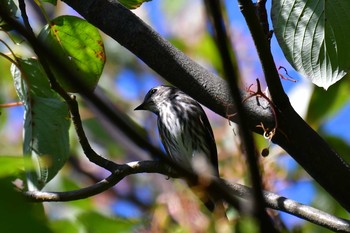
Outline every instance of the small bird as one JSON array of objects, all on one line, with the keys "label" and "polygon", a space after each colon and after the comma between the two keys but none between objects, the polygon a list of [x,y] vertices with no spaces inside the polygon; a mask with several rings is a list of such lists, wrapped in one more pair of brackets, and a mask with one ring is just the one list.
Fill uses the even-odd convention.
[{"label": "small bird", "polygon": [[[203,109],[198,102],[177,88],[170,86],[162,85],[153,88],[147,93],[142,104],[135,108],[135,110],[148,110],[156,114],[158,118],[157,123],[160,136],[165,149],[170,158],[179,165],[192,170],[199,158],[205,161],[204,165],[212,169],[202,169],[210,173],[211,170],[212,175],[219,177],[217,150],[213,132],[207,117]],[[202,197],[204,204],[209,210],[213,211],[215,207],[215,199],[210,197]],[[196,185],[188,182],[190,187]]]}]

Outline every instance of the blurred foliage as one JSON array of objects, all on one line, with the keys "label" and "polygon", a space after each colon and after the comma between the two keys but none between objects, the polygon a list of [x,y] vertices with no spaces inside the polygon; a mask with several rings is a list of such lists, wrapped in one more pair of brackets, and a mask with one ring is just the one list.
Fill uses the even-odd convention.
[{"label": "blurred foliage", "polygon": [[[13,157],[22,153],[23,106],[0,109],[0,172],[0,200],[5,200],[0,212],[0,224],[1,232],[23,232],[29,229],[34,232],[157,232],[255,232],[256,224],[250,219],[241,217],[233,210],[228,211],[233,223],[229,226],[210,215],[182,181],[155,174],[142,174],[128,177],[108,191],[87,199],[63,203],[50,203],[36,204],[25,202],[18,193],[13,191],[12,181],[20,178],[22,162]],[[182,1],[164,0],[144,4],[134,12],[158,30],[176,46],[209,70],[221,75],[222,69],[216,48],[206,27],[204,8],[199,1]],[[98,86],[117,107],[149,130],[148,137],[157,146],[159,145],[155,117],[146,113],[134,113],[133,110],[142,100],[149,88],[163,81],[141,61],[109,37],[103,35],[107,61]],[[78,96],[81,116],[85,130],[93,148],[100,154],[118,163],[150,158],[143,150],[122,141],[123,136],[119,131],[112,135],[109,130],[104,128],[101,121]],[[249,185],[245,159],[242,153],[237,129],[226,120],[207,110],[217,143],[221,176],[230,181]],[[104,170],[89,162],[83,153],[72,126],[70,130],[70,159],[45,189],[52,191],[63,191],[74,190],[91,185],[109,175]],[[263,184],[266,190],[278,193],[302,180],[311,179],[300,166],[290,167],[282,165],[281,160],[289,156],[280,148],[272,144],[261,136],[255,135],[259,155],[264,148],[268,148],[270,154],[266,158],[260,157],[260,166],[263,176]],[[316,130],[329,121],[348,101],[349,82],[343,80],[332,86],[327,92],[315,87],[309,107],[307,119]],[[10,62],[0,56],[0,70],[3,71],[0,78],[0,103],[10,103],[18,101],[10,74]],[[317,194],[311,204],[337,216],[349,217],[342,208],[318,186],[314,184]],[[247,43],[247,35],[242,34],[232,38],[241,63],[254,64],[251,51],[255,47]],[[341,154],[346,155],[350,144],[345,139],[334,136],[330,137],[326,132],[322,132],[327,141]],[[18,54],[29,57],[33,56],[23,41],[12,42],[5,33],[0,32],[0,38],[6,41]],[[285,220],[288,228],[301,232],[326,232],[324,228],[302,221],[295,225]],[[241,75],[246,83],[259,76],[251,66],[242,70]],[[71,15],[71,11],[59,2],[50,15],[53,19],[63,13]],[[122,201],[132,202],[138,211],[121,205]],[[4,46],[0,45],[0,53],[10,53]],[[125,93],[134,93],[134,98],[126,97]],[[36,13],[30,11],[29,16],[31,20]],[[156,19],[152,19],[152,14],[156,14]],[[41,28],[33,28],[38,32]]]},{"label": "blurred foliage", "polygon": [[120,0],[120,3],[124,5],[126,7],[130,9],[135,9],[139,7],[145,2],[152,1],[150,0]]},{"label": "blurred foliage", "polygon": [[[1,0],[0,2],[0,6],[2,9],[6,9],[6,10],[12,18],[17,16],[18,8],[14,1],[10,0]],[[11,25],[7,24],[0,16],[0,28],[5,31],[9,31],[13,29]]]},{"label": "blurred foliage", "polygon": [[11,176],[22,177],[24,172],[24,168],[28,171],[34,168],[30,162],[30,159],[26,157],[12,156],[1,155],[0,158],[1,169],[0,170],[0,178],[5,178]]},{"label": "blurred foliage", "polygon": [[349,93],[350,91],[350,83],[346,78],[332,85],[326,92],[324,89],[315,87],[310,101],[307,117],[307,122],[314,127],[318,127],[322,125],[326,120],[334,115],[338,111],[346,104],[349,103],[350,97]]},{"label": "blurred foliage", "polygon": [[5,178],[0,178],[0,185],[1,189],[0,196],[1,203],[0,214],[0,222],[1,232],[6,233],[12,233],[27,232],[29,228],[30,231],[40,233],[50,233],[52,232],[49,228],[47,219],[45,215],[42,203],[30,203],[23,199],[23,196],[19,192],[14,190],[11,181],[14,177],[9,176]]}]

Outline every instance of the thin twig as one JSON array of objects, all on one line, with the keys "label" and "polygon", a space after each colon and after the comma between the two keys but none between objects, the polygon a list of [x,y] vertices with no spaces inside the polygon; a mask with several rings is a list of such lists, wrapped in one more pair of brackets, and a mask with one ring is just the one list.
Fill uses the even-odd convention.
[{"label": "thin twig", "polygon": [[265,35],[268,41],[269,42],[270,42],[273,32],[269,29],[268,16],[266,9],[266,4],[267,0],[258,0],[256,3],[256,8],[257,14],[259,18],[260,24],[263,29]]},{"label": "thin twig", "polygon": [[[143,173],[159,173],[169,177],[179,177],[176,173],[163,163],[158,161],[137,161],[118,166],[118,168],[115,173],[95,184],[79,190],[64,192],[49,192],[35,191],[23,193],[27,199],[33,202],[62,202],[76,200],[91,197],[103,192],[116,184],[128,175]],[[273,193],[264,191],[263,193],[266,206],[267,207],[294,215],[306,220],[334,231],[345,232],[350,232],[350,221],[339,218],[317,209],[297,202],[295,201]],[[220,182],[224,183],[230,194],[234,195],[249,201],[251,200],[252,193],[252,189],[244,185],[233,183],[231,184],[224,180],[220,179]]]},{"label": "thin twig", "polygon": [[259,168],[258,169],[257,158],[255,155],[255,144],[251,133],[248,129],[248,125],[246,119],[246,113],[242,103],[242,99],[239,93],[238,82],[239,79],[238,74],[238,66],[234,67],[233,64],[237,64],[235,59],[233,50],[229,42],[228,36],[225,29],[224,20],[221,11],[220,0],[205,0],[208,12],[212,19],[216,37],[216,43],[220,53],[223,64],[225,75],[231,89],[231,93],[235,103],[238,117],[238,124],[240,135],[244,149],[248,166],[250,173],[250,177],[253,187],[253,203],[252,201],[253,208],[251,208],[254,216],[259,223],[261,232],[276,232],[276,230],[272,224],[270,219],[264,207],[264,201],[262,193],[262,186]]},{"label": "thin twig", "polygon": [[[32,44],[34,50],[37,55],[40,62],[49,80],[52,89],[58,93],[66,102],[69,108],[78,138],[82,148],[85,154],[90,161],[112,172],[116,169],[117,165],[113,162],[106,159],[99,155],[92,149],[86,136],[83,128],[79,112],[78,104],[74,95],[71,96],[63,89],[54,76],[47,60],[41,49],[36,46]],[[32,40],[35,40],[35,36],[33,31],[30,25],[28,17],[26,13],[24,0],[19,0],[19,5],[26,30],[22,30],[26,33],[26,38],[32,38]],[[70,77],[69,75],[64,77]]]},{"label": "thin twig", "polygon": [[[294,142],[300,144],[301,147],[289,151],[292,155],[297,157],[300,164],[307,167],[309,172],[320,181],[322,186],[328,190],[333,190],[332,195],[341,203],[346,206],[349,199],[346,191],[347,190],[347,182],[343,182],[344,178],[348,177],[347,166],[338,158],[337,154],[332,151],[316,133],[310,133],[311,128],[304,125],[301,120],[298,120],[296,126],[290,122],[289,123],[298,128],[301,125],[303,129],[299,135],[300,130],[297,131],[298,134],[294,137],[300,137],[301,140]],[[76,10],[81,14],[90,19],[90,23],[92,17],[96,17],[95,25],[100,26],[99,23],[103,22],[105,32],[115,38],[115,35],[109,31],[111,30],[115,30],[117,34],[127,37],[130,43],[139,45],[139,43],[135,43],[135,40],[130,40],[131,35],[136,35],[129,32],[140,32],[140,30],[150,30],[150,28],[138,25],[142,23],[137,17],[131,14],[125,15],[123,11],[127,11],[117,3],[103,0],[99,1],[100,8],[94,9],[90,9],[91,0],[88,5],[85,0],[76,0],[72,1],[64,0],[67,2]],[[188,59],[184,59],[184,56],[179,56],[178,52],[172,50],[174,49],[168,42],[167,47],[162,46],[158,40],[154,43],[163,49],[167,49],[173,52],[168,54],[176,55],[176,62],[181,63],[184,71],[183,73],[179,72],[177,67],[174,68],[170,62],[166,69],[170,69],[173,71],[168,73],[174,74],[174,78],[178,79],[180,73],[187,77],[190,76],[193,78],[198,76],[205,77],[207,85],[204,89],[198,89],[203,91],[203,96],[206,95],[210,96],[208,93],[214,94],[206,99],[215,99],[216,96],[222,95],[223,90],[217,87],[219,86],[211,83],[213,76],[208,73],[198,69],[193,69],[192,61]],[[222,108],[223,110],[220,114],[224,116],[226,115],[226,107],[229,100],[224,98],[228,97],[226,95],[219,98],[217,102],[206,102],[210,107],[220,113],[218,109]],[[329,165],[335,168],[338,168],[338,173],[334,173],[329,181],[323,176],[329,176],[323,171],[327,171],[327,166],[319,162],[315,163],[314,158],[323,158],[325,155],[327,158],[323,160],[326,161],[329,170]],[[151,46],[146,49],[141,49],[137,46],[139,52],[138,55],[149,65],[149,59],[145,57],[144,53],[148,54],[149,50],[155,46]],[[305,134],[304,129],[308,129],[306,136],[306,138],[313,140],[312,143],[308,143],[309,150],[305,149],[302,141],[305,137],[301,136]],[[150,34],[158,39],[157,34],[153,31],[145,37],[136,37],[146,39],[146,41],[151,41]],[[131,23],[129,24],[118,23],[118,27],[109,23],[104,20],[100,20],[103,19],[109,19],[108,22],[119,22],[119,20]],[[282,147],[287,148],[296,145],[282,140]],[[125,25],[130,25],[130,24],[134,26],[131,31],[127,26],[125,31],[119,28]],[[255,111],[251,111],[260,121],[263,116]],[[154,59],[155,56],[150,56],[154,62],[150,65],[155,64],[160,64],[159,59]],[[318,149],[310,146],[311,145],[317,145],[320,141],[322,145]],[[123,10],[120,14],[115,14],[114,9]],[[124,41],[118,40],[124,46],[128,48],[129,44],[125,45]],[[1,8],[0,10],[0,15],[7,14]],[[216,79],[218,83],[226,83],[221,79]],[[108,119],[116,117],[113,113],[111,116],[107,115]],[[342,184],[338,190],[337,187],[340,183],[336,181],[341,180]],[[288,119],[295,120],[297,117],[293,115]],[[164,54],[157,57],[163,59],[164,59]],[[227,84],[220,84],[219,87],[223,87]],[[194,77],[193,70],[198,75]],[[332,229],[340,229],[340,227],[329,228]],[[207,92],[208,88],[214,92]],[[258,105],[254,105],[252,109],[256,108]],[[162,73],[168,78],[167,73]],[[268,119],[273,118],[271,114],[268,118]],[[116,122],[110,121],[116,126]],[[199,82],[198,86],[204,84]],[[223,105],[220,107],[216,107],[216,105]],[[145,144],[142,144],[147,148],[149,147]],[[158,67],[153,67],[156,71]],[[101,109],[99,105],[95,105],[100,109]],[[321,177],[317,175],[323,173]],[[104,114],[107,112],[101,110]],[[117,117],[115,121],[120,120]],[[51,55],[48,51],[46,54]],[[106,12],[110,12],[110,14],[106,14]],[[187,78],[184,82],[188,82]],[[193,87],[191,84],[187,86]],[[332,159],[328,159],[328,157],[332,157]],[[336,159],[336,163],[332,162]],[[86,8],[86,11],[81,10]],[[113,17],[114,20],[109,20]],[[130,137],[128,133],[125,134]],[[136,27],[139,30],[135,30]],[[253,126],[255,129],[255,124]]]},{"label": "thin twig", "polygon": [[175,176],[171,169],[160,162],[156,161],[140,161],[136,162],[132,162],[125,164],[121,165],[117,165],[115,171],[111,175],[104,179],[88,187],[72,191],[62,192],[52,192],[30,191],[25,192],[24,194],[29,200],[37,202],[63,202],[77,200],[86,198],[94,196],[107,190],[115,185],[128,175],[142,173],[151,173],[158,172],[162,174],[166,174],[168,176]]},{"label": "thin twig", "polygon": [[22,106],[23,104],[23,102],[14,102],[10,103],[0,104],[0,108],[7,108],[11,107]]},{"label": "thin twig", "polygon": [[[350,183],[342,181],[350,179],[350,165],[340,156],[304,121],[300,117],[295,111],[291,105],[287,96],[283,89],[270,49],[268,42],[255,13],[255,8],[251,0],[238,0],[243,15],[249,28],[253,39],[262,65],[266,80],[272,100],[276,107],[276,113],[279,124],[279,128],[275,136],[273,141],[285,149],[324,189],[328,192],[348,211],[350,211],[350,200],[346,191],[350,189]],[[326,171],[333,171],[338,171],[330,176]]]},{"label": "thin twig", "polygon": [[238,0],[240,7],[242,13],[245,19],[253,39],[257,50],[260,61],[262,65],[267,85],[268,85],[271,96],[272,101],[278,108],[283,109],[290,105],[288,97],[284,91],[281,82],[271,53],[270,48],[269,42],[261,26],[258,18],[256,14],[255,7],[251,0]]},{"label": "thin twig", "polygon": [[[179,164],[173,162],[158,149],[152,145],[131,126],[133,125],[126,121],[125,116],[109,106],[88,88],[85,83],[80,81],[82,78],[73,76],[69,67],[55,56],[52,51],[39,42],[33,35],[27,32],[25,28],[15,20],[10,17],[0,8],[0,14],[2,18],[12,25],[31,45],[39,58],[46,58],[40,62],[46,63],[49,61],[57,65],[59,71],[63,77],[69,77],[69,80],[72,86],[80,91],[80,94],[84,97],[110,121],[113,125],[121,130],[132,140],[139,146],[148,150],[153,157],[160,159],[177,171],[184,177],[189,180],[197,181],[201,178],[196,174],[189,170],[184,168]],[[239,200],[234,198],[227,190],[223,184],[214,181],[209,183],[205,188],[205,190],[215,196],[221,197],[238,210],[241,211]],[[68,105],[74,106],[76,102],[75,98],[68,95],[57,82],[47,64],[42,64],[50,81],[51,87],[57,92],[68,102],[73,102]],[[113,162],[105,163],[103,158],[100,156],[102,163],[97,164],[103,166],[111,165],[112,166],[124,166],[122,165],[113,164]],[[76,104],[76,110],[78,109]]]},{"label": "thin twig", "polygon": [[[131,186],[133,187],[130,187],[133,191],[125,193],[122,189],[119,189],[111,188],[105,191],[109,194],[113,195],[114,200],[115,199],[121,199],[129,201],[133,203],[139,208],[142,210],[151,210],[153,204],[150,202],[145,202],[141,200],[143,199],[139,197],[135,186]],[[80,175],[84,176],[89,179],[92,183],[98,183],[101,179],[101,174],[99,173],[92,173],[90,169],[86,166],[83,164],[79,162],[79,157],[75,156],[70,156],[69,160],[68,161],[69,165],[73,167],[79,174],[80,177]]]},{"label": "thin twig", "polygon": [[92,148],[87,138],[83,128],[78,105],[75,96],[71,96],[69,97],[65,91],[61,96],[65,98],[67,104],[68,104],[71,114],[76,133],[77,133],[79,142],[84,152],[84,153],[91,162],[96,164],[102,167],[111,172],[114,172],[118,167],[118,165],[112,161],[102,157],[102,156],[96,153]]},{"label": "thin twig", "polygon": [[26,8],[25,1],[23,0],[18,0],[19,6],[21,13],[22,18],[25,26],[28,31],[29,32],[33,34],[34,34],[33,30],[29,22],[28,16],[26,12]]}]

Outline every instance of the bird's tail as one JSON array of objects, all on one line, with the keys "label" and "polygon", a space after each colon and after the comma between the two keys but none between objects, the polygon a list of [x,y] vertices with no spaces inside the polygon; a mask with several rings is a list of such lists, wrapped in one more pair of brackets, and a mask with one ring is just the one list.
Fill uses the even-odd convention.
[{"label": "bird's tail", "polygon": [[191,189],[202,202],[209,211],[213,213],[216,217],[220,218],[224,217],[223,218],[227,219],[225,206],[222,200],[214,197],[208,194],[208,192],[206,192],[204,187],[202,185],[198,185],[190,184],[188,181],[188,184]]}]

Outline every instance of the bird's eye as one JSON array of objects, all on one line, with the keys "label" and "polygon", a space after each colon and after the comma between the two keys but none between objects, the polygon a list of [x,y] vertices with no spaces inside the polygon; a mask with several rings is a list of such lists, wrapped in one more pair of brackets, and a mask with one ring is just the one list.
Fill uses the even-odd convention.
[{"label": "bird's eye", "polygon": [[150,93],[151,94],[153,94],[158,90],[155,88],[151,90]]}]

